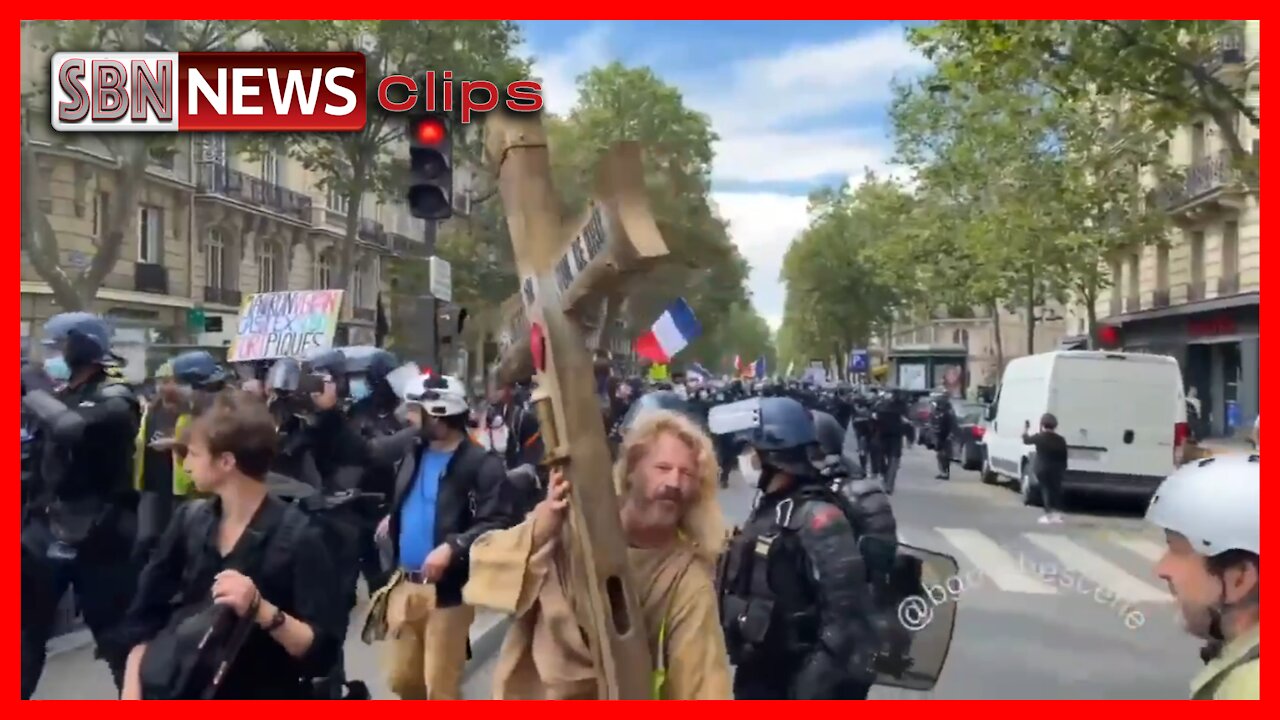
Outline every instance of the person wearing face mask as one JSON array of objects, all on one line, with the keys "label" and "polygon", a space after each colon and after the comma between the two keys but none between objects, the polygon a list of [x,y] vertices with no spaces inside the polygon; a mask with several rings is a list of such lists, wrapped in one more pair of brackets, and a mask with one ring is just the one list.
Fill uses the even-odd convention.
[{"label": "person wearing face mask", "polygon": [[460,699],[463,669],[467,658],[469,630],[475,609],[463,604],[462,589],[468,578],[468,556],[475,539],[486,532],[511,526],[516,518],[506,493],[507,475],[501,458],[469,440],[467,423],[470,411],[462,385],[455,378],[422,376],[405,390],[406,416],[419,433],[399,464],[390,514],[380,523],[376,534],[390,545],[392,564],[396,569],[390,580],[371,603],[371,613],[384,615],[389,689],[403,699]]},{"label": "person wearing face mask", "polygon": [[[57,601],[70,586],[98,647],[98,657],[105,659],[119,688],[128,649],[113,641],[112,633],[125,614],[140,568],[131,560],[137,543],[136,493],[132,485],[132,447],[141,414],[138,401],[129,386],[110,377],[107,370],[118,361],[110,351],[111,330],[104,319],[86,312],[57,314],[43,326],[44,365],[29,364],[21,370],[22,407],[37,426],[41,437],[40,486],[28,506],[22,531],[23,561],[40,563],[40,574],[23,572],[22,605],[22,698],[30,698],[43,670],[46,643],[52,632]],[[39,576],[44,581],[41,587],[27,587],[26,580]]]},{"label": "person wearing face mask", "polygon": [[[642,620],[653,658],[652,699],[730,699],[730,671],[717,615],[712,569],[726,539],[724,516],[716,500],[718,469],[710,437],[684,413],[655,407],[635,417],[627,431],[613,471],[621,527],[628,544],[627,555]],[[598,699],[602,690],[582,628],[580,600],[572,593],[576,555],[566,522],[571,495],[569,483],[561,469],[552,469],[547,496],[519,526],[482,535],[471,547],[469,580],[464,591],[465,601],[514,616],[502,648],[494,678],[493,699]]]},{"label": "person wearing face mask", "polygon": [[1183,625],[1190,634],[1209,643],[1201,654],[1207,665],[1191,682],[1191,699],[1259,699],[1260,689],[1260,573],[1260,464],[1259,455],[1225,455],[1187,463],[1163,481],[1153,496],[1145,518],[1165,532],[1167,548],[1155,567],[1156,574],[1166,581],[1178,605]]},{"label": "person wearing face mask", "polygon": [[[852,499],[837,490],[839,476],[819,468],[834,446],[824,451],[811,414],[794,398],[774,397],[752,401],[742,426],[723,427],[718,419],[712,419],[713,431],[742,431],[754,455],[750,474],[763,493],[746,524],[733,540],[723,562],[720,579],[720,611],[731,662],[738,667],[734,679],[735,699],[865,699],[876,674],[875,660],[882,643],[873,622],[877,605],[872,579],[883,560],[865,555],[860,540],[885,535],[885,542],[896,542],[896,530],[887,501],[876,503],[871,496],[886,498],[874,483],[859,481],[872,488]],[[841,463],[827,464],[838,472]]]}]

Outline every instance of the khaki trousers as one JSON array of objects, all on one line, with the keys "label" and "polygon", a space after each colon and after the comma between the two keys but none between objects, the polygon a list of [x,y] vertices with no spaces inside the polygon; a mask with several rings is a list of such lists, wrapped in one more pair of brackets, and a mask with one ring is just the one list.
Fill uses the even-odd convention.
[{"label": "khaki trousers", "polygon": [[384,657],[388,688],[402,699],[429,699],[452,700],[462,699],[461,690],[470,627],[474,618],[474,608],[464,605],[447,608],[437,608],[435,586],[401,581],[389,591],[386,617],[388,632],[387,647]]}]

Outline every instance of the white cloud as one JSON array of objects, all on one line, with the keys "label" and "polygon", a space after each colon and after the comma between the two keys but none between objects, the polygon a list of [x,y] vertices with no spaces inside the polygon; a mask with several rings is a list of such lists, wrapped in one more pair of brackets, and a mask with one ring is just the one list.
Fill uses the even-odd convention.
[{"label": "white cloud", "polygon": [[729,222],[729,232],[739,250],[752,266],[748,284],[754,305],[774,330],[780,325],[785,297],[784,287],[779,279],[783,258],[791,242],[808,224],[807,198],[774,193],[754,192],[713,192],[712,197],[722,218]]},{"label": "white cloud", "polygon": [[[709,114],[720,139],[716,147],[714,180],[742,183],[805,182],[828,177],[847,177],[856,186],[867,167],[881,175],[900,176],[901,170],[890,165],[892,149],[879,114],[889,99],[891,80],[925,71],[929,63],[906,42],[901,25],[891,25],[837,41],[794,46],[773,55],[758,55],[691,70],[695,74],[663,78],[679,86],[689,106]],[[730,236],[753,267],[748,284],[757,310],[775,330],[781,322],[785,293],[777,277],[788,245],[807,224],[807,198],[775,192],[713,192],[722,216],[730,223]],[[593,67],[613,60],[608,26],[597,24],[559,49],[536,59],[533,73],[543,79],[544,95],[552,112],[566,113],[577,100],[575,77]]]},{"label": "white cloud", "polygon": [[607,64],[616,58],[610,50],[610,36],[608,25],[597,24],[574,37],[560,50],[539,56],[526,47],[519,53],[524,55],[535,54],[532,76],[541,80],[546,109],[555,114],[562,115],[568,113],[578,101],[577,77],[593,67]]}]

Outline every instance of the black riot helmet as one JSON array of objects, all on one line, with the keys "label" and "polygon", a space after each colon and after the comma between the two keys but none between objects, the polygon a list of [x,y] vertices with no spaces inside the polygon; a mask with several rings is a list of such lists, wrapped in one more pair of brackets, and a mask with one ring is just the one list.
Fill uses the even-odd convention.
[{"label": "black riot helmet", "polygon": [[368,397],[380,398],[385,402],[396,403],[394,391],[386,381],[387,376],[400,365],[395,355],[386,350],[372,346],[352,346],[339,349],[345,359],[345,376],[347,380],[348,396],[358,402]]},{"label": "black riot helmet", "polygon": [[227,380],[229,374],[211,353],[201,350],[192,350],[175,355],[169,362],[175,382],[202,391],[215,392],[221,389]]}]

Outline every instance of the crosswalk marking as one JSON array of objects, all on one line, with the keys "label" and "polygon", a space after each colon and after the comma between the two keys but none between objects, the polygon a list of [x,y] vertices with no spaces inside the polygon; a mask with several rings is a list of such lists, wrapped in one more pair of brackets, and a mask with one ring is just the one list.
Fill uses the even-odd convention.
[{"label": "crosswalk marking", "polygon": [[1170,599],[1169,594],[1137,579],[1116,564],[1078,544],[1067,536],[1035,533],[1026,533],[1025,537],[1036,546],[1054,555],[1063,563],[1063,570],[1081,573],[1122,598],[1134,602],[1164,602]]},{"label": "crosswalk marking", "polygon": [[1117,533],[1107,533],[1107,539],[1127,549],[1152,563],[1158,562],[1165,553],[1165,548],[1158,543],[1144,538]]},{"label": "crosswalk marking", "polygon": [[1031,574],[1011,555],[987,536],[976,530],[961,528],[936,528],[941,535],[975,565],[982,574],[1002,590],[1030,594],[1056,594],[1056,588]]}]

